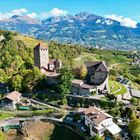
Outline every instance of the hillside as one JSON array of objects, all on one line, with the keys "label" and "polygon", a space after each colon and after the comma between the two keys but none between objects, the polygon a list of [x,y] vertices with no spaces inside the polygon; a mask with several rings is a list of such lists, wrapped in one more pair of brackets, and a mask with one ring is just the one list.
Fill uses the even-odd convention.
[{"label": "hillside", "polygon": [[[0,35],[3,35],[5,39],[3,39],[0,43],[0,49],[1,53],[0,56],[1,60],[0,67],[0,82],[3,83],[8,83],[10,87],[10,89],[14,90],[23,91],[31,91],[35,89],[36,87],[39,88],[38,84],[44,86],[45,88],[44,79],[43,81],[44,78],[37,67],[34,67],[33,48],[33,47],[37,45],[42,40],[38,40],[26,36],[22,36],[16,33],[14,33],[6,31],[0,31]],[[64,65],[70,66],[75,69],[75,68],[79,68],[82,65],[87,61],[93,61],[97,60],[102,61],[100,60],[106,61],[110,69],[115,70],[114,72],[111,71],[115,77],[118,74],[123,75],[132,81],[135,88],[140,88],[138,81],[139,81],[140,70],[138,67],[128,64],[133,60],[130,58],[128,58],[129,52],[105,50],[88,48],[84,48],[77,45],[72,45],[62,44],[51,41],[52,42],[46,42],[49,47],[49,52],[50,58],[57,58],[61,59]],[[43,82],[42,85],[38,83]],[[43,88],[42,86],[41,89]]]},{"label": "hillside", "polygon": [[[8,90],[28,91],[28,92],[33,91],[36,87],[39,88],[38,84],[46,86],[43,81],[46,79],[41,73],[39,69],[36,67],[34,67],[34,62],[33,49],[40,41],[33,38],[30,38],[26,36],[22,36],[16,33],[5,31],[0,30],[0,35],[4,37],[3,38],[0,42],[0,52],[1,50],[0,59],[1,59],[0,66],[0,82],[3,83],[7,83],[11,89]],[[52,42],[48,42],[49,48],[49,52],[50,58],[54,58],[53,57],[61,59],[65,65],[71,65],[72,63],[72,58],[75,58],[79,56],[81,52],[82,48],[81,48],[77,46],[70,46],[63,44],[63,45],[58,43]]]},{"label": "hillside", "polygon": [[25,35],[33,36],[38,39],[42,39],[48,41],[56,41],[61,43],[65,43],[80,44],[85,46],[89,46],[98,48],[102,48],[120,50],[133,50],[140,49],[140,23],[139,25],[138,23],[136,28],[132,28],[123,26],[117,21],[89,13],[85,12],[81,12],[81,13],[74,15],[68,15],[60,17],[52,17],[40,21],[26,16],[16,16],[18,15],[13,16],[9,19],[0,21],[0,28],[3,29],[9,30],[16,31]]}]

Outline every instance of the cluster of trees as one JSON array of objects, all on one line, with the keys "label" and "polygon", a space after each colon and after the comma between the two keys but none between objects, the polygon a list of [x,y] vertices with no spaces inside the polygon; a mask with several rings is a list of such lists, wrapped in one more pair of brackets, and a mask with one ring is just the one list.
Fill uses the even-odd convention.
[{"label": "cluster of trees", "polygon": [[128,127],[131,135],[132,140],[139,140],[140,138],[140,119],[135,119],[131,121]]},{"label": "cluster of trees", "polygon": [[58,58],[66,65],[72,65],[72,60],[80,55],[83,49],[83,48],[77,45],[73,45],[61,44],[53,41],[48,44],[49,46],[49,52],[50,58]]},{"label": "cluster of trees", "polygon": [[0,82],[3,83],[7,83],[9,84],[11,89],[13,90],[22,91],[32,91],[35,86],[43,77],[37,67],[34,67],[33,58],[33,49],[28,46],[28,47],[20,40],[16,40],[15,38],[15,34],[11,32],[7,31],[0,31],[0,35],[4,36],[5,39],[0,42],[0,61]]},{"label": "cluster of trees", "polygon": [[70,94],[71,85],[71,81],[74,77],[70,68],[66,67],[64,67],[59,70],[60,76],[58,78],[57,90],[61,96],[61,100],[60,98],[62,104],[67,104],[67,101],[66,96],[69,92]]}]

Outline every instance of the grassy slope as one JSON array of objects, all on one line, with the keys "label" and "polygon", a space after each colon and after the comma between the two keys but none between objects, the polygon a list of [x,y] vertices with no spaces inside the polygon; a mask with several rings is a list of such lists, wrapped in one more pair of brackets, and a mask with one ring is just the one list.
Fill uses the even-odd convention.
[{"label": "grassy slope", "polygon": [[83,52],[79,57],[74,59],[73,66],[74,67],[79,67],[83,64],[85,63],[83,62],[90,61],[97,61],[98,60],[95,56],[94,54],[90,53]]},{"label": "grassy slope", "polygon": [[15,40],[22,40],[25,44],[27,46],[28,48],[28,46],[32,48],[36,46],[36,45],[41,42],[43,41],[39,40],[29,37],[18,35],[16,37],[15,35]]},{"label": "grassy slope", "polygon": [[113,65],[113,67],[112,68],[116,70],[121,70],[125,69],[126,71],[126,75],[124,71],[124,74],[125,76],[132,81],[132,87],[135,89],[139,89],[140,91],[140,85],[133,81],[135,80],[133,79],[140,78],[140,67],[138,67],[124,63],[121,64],[120,62],[119,64]]},{"label": "grassy slope", "polygon": [[83,140],[81,137],[69,129],[65,127],[55,125],[55,128],[52,130],[50,130],[51,134],[52,135],[48,134],[47,135],[46,140]]},{"label": "grassy slope", "polygon": [[126,57],[127,53],[117,53],[117,54],[112,51],[106,50],[94,50],[96,51],[87,52],[83,52],[82,55],[75,59],[74,60],[74,67],[76,67],[83,64],[85,61],[93,60],[95,61],[97,60],[101,60],[106,61],[109,65],[110,66],[115,64],[118,63],[118,64],[123,63],[129,62],[132,60]]},{"label": "grassy slope", "polygon": [[127,90],[125,86],[116,81],[109,81],[110,90],[112,94],[119,95],[127,93]]}]

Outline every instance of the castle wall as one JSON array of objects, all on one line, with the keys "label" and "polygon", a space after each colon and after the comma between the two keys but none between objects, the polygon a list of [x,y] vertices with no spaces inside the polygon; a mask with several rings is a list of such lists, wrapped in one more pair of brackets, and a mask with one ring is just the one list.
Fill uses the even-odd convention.
[{"label": "castle wall", "polygon": [[36,66],[40,68],[40,55],[39,50],[35,49],[34,49],[34,62],[35,66]]},{"label": "castle wall", "polygon": [[90,82],[95,84],[98,85],[103,83],[106,78],[108,74],[107,72],[98,71],[97,73],[96,71],[94,75],[91,75],[90,80]]},{"label": "castle wall", "polygon": [[48,48],[44,49],[34,49],[34,62],[35,66],[39,67],[39,68],[43,67],[47,69],[48,69],[49,57]]},{"label": "castle wall", "polygon": [[48,69],[49,58],[48,49],[41,49],[39,50],[40,54],[40,67],[46,67],[44,68]]}]

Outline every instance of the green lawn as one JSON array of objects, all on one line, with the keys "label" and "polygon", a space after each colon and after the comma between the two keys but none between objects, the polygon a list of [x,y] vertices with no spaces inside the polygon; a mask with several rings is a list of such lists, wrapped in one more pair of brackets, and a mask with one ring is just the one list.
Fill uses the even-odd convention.
[{"label": "green lawn", "polygon": [[125,94],[127,93],[127,90],[125,86],[116,81],[109,81],[110,91],[111,93],[116,95]]}]

